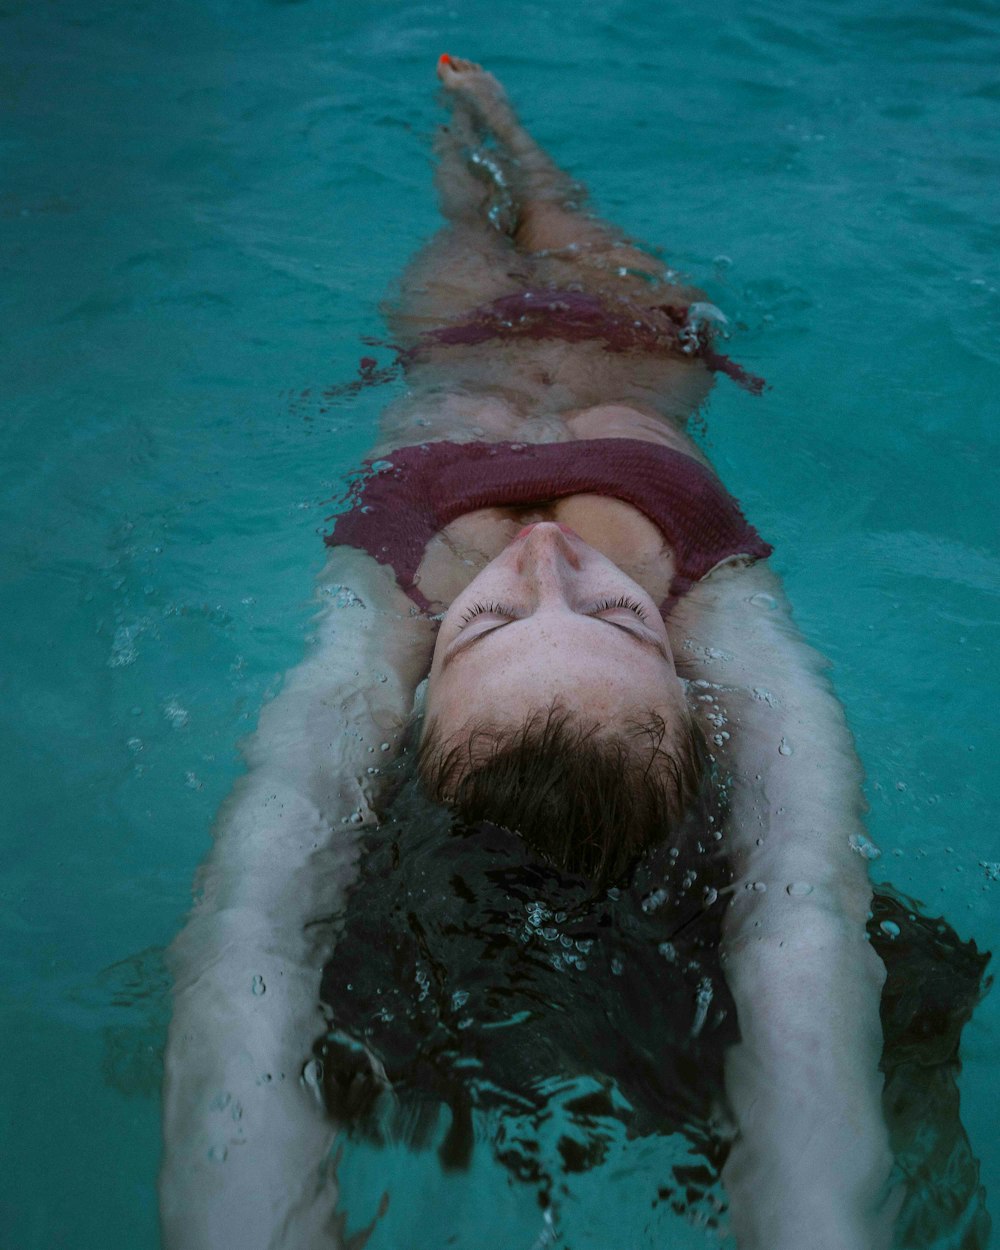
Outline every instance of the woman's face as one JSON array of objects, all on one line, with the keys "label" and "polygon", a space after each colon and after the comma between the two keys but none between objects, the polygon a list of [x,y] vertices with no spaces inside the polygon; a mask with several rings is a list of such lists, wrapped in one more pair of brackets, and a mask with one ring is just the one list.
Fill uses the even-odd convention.
[{"label": "woman's face", "polygon": [[646,592],[615,565],[563,525],[544,521],[527,527],[456,598],[446,613],[437,638],[427,694],[427,724],[434,723],[442,741],[454,741],[474,725],[515,726],[556,703],[592,724],[625,728],[656,713],[671,727],[688,715],[660,611]]}]

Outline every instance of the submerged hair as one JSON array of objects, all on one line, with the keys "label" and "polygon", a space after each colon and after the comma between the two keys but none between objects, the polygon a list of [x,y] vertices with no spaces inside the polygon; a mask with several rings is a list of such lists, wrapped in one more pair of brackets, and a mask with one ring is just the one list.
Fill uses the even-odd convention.
[{"label": "submerged hair", "polygon": [[670,735],[665,721],[657,713],[614,736],[556,704],[515,727],[478,726],[460,742],[441,742],[432,725],[419,749],[419,768],[431,797],[446,804],[467,824],[485,821],[517,832],[538,854],[563,871],[587,877],[599,887],[620,878],[649,847],[676,840],[683,818],[705,787],[708,754],[702,736],[692,721],[685,721],[678,734]]}]

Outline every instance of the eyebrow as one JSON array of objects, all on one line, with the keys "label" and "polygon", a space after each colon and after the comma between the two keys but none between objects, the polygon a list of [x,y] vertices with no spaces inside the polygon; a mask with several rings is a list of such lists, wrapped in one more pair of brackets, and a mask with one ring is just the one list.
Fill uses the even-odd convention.
[{"label": "eyebrow", "polygon": [[[508,626],[528,618],[519,617],[501,623],[470,638],[453,643],[442,659],[442,671],[458,655],[465,654],[483,640],[497,633]],[[585,618],[613,628],[624,634],[640,646],[654,651],[665,660],[668,658],[663,644],[657,639],[637,633],[623,625],[596,615],[589,615]]]}]

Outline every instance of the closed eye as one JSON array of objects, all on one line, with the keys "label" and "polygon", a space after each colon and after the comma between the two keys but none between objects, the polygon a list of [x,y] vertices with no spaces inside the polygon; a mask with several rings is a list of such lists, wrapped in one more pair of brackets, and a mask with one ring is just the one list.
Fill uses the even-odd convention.
[{"label": "closed eye", "polygon": [[643,623],[648,623],[648,616],[642,605],[627,596],[623,595],[615,599],[609,598],[601,600],[588,609],[586,615],[597,615],[618,608],[633,612]]},{"label": "closed eye", "polygon": [[[648,624],[648,614],[639,602],[624,595],[601,599],[581,610],[579,614],[623,632],[640,645],[652,648],[666,659],[668,655],[662,642]],[[471,636],[454,641],[445,654],[444,664],[448,664],[453,655],[466,651],[487,637],[520,620],[530,617],[531,613],[498,602],[491,601],[474,604],[462,613],[459,635],[472,622],[484,616],[496,619],[490,622],[482,621],[483,627]],[[617,611],[627,611],[643,625],[638,629],[631,625],[604,615]]]},{"label": "closed eye", "polygon": [[[595,616],[616,609],[623,609],[631,612],[644,623],[648,623],[648,616],[641,604],[627,596],[623,595],[616,598],[609,597],[599,600],[585,610],[582,615]],[[521,615],[514,607],[492,601],[473,604],[462,613],[461,620],[463,627],[481,615],[490,615],[514,620]]]},{"label": "closed eye", "polygon": [[461,620],[463,626],[468,624],[477,617],[486,614],[509,618],[517,617],[518,613],[509,606],[494,602],[486,602],[473,605],[462,613]]}]

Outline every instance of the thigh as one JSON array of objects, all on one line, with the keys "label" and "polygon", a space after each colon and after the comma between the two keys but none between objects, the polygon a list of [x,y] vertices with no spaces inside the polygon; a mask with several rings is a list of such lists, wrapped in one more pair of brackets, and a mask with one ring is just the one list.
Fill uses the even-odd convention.
[{"label": "thigh", "polygon": [[421,333],[467,315],[471,309],[522,289],[528,279],[528,270],[507,237],[486,223],[459,222],[442,229],[415,256],[405,271],[396,296],[386,302],[384,313],[392,331],[401,346],[410,346]]}]

